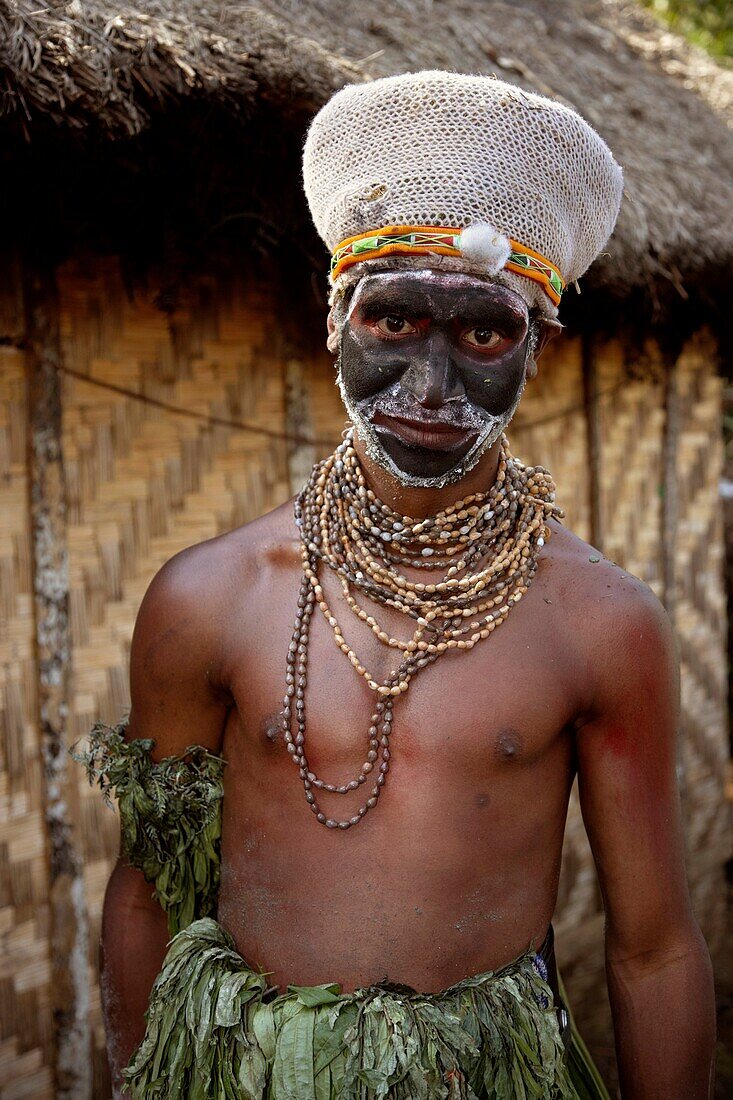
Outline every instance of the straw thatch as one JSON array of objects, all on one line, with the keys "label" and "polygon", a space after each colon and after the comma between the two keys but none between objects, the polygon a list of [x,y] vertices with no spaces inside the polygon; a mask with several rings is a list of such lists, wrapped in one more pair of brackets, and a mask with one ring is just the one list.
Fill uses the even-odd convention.
[{"label": "straw thatch", "polygon": [[[269,0],[256,4],[151,0],[138,6],[94,0],[45,3],[28,0],[0,0],[0,109],[8,131],[33,143],[81,135],[119,140],[144,133],[163,115],[169,129],[177,109],[203,102],[212,111],[247,120],[266,109],[295,180],[303,131],[309,117],[342,84],[398,71],[434,67],[489,73],[559,98],[578,108],[607,140],[626,171],[626,196],[617,230],[608,249],[584,282],[584,290],[601,284],[620,301],[633,290],[662,317],[695,309],[710,315],[730,291],[733,266],[733,226],[728,215],[733,203],[733,142],[725,124],[733,101],[733,76],[675,38],[625,0],[517,0],[513,4],[471,0],[382,0],[346,5],[338,0]],[[257,148],[252,148],[247,176],[259,173]],[[231,146],[217,151],[208,146],[206,157],[231,157]],[[243,195],[251,180],[240,180]]]}]

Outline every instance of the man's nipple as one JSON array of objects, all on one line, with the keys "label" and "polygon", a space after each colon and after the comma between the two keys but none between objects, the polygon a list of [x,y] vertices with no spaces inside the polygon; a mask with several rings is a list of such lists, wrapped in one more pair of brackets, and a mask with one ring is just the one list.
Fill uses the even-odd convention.
[{"label": "man's nipple", "polygon": [[497,734],[495,742],[494,751],[497,758],[503,762],[511,762],[517,760],[521,754],[523,742],[521,734],[515,729],[504,729]]},{"label": "man's nipple", "polygon": [[274,744],[283,736],[282,717],[282,712],[276,712],[265,717],[262,724],[262,730],[268,742]]}]

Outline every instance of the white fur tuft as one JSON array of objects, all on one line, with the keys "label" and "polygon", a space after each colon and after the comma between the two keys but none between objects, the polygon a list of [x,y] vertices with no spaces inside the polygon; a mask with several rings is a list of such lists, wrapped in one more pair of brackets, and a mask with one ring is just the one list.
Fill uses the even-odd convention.
[{"label": "white fur tuft", "polygon": [[498,273],[504,266],[510,254],[511,250],[509,239],[492,226],[486,223],[474,223],[465,228],[460,235],[460,243],[461,253],[468,259],[479,264],[485,265],[488,274],[493,275]]}]

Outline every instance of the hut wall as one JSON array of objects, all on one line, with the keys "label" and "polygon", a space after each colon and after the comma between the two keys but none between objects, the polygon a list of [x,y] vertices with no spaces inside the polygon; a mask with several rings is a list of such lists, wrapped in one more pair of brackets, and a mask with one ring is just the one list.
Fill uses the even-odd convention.
[{"label": "hut wall", "polygon": [[[49,881],[43,790],[43,770],[37,709],[38,705],[29,488],[27,423],[28,389],[25,352],[11,343],[0,347],[0,725],[4,735],[0,741],[0,928],[2,947],[0,958],[0,1094],[4,1100],[49,1100],[53,1095],[53,1030],[51,976]],[[12,296],[13,279],[4,281],[2,304],[3,330],[15,337],[22,335],[21,298]]]},{"label": "hut wall", "polygon": [[[328,354],[307,354],[283,340],[268,283],[210,277],[194,279],[184,304],[169,314],[159,309],[158,286],[130,297],[115,259],[85,259],[68,264],[58,273],[63,357],[63,444],[68,502],[72,684],[68,721],[69,741],[82,737],[96,719],[115,721],[129,705],[127,663],[135,614],[149,581],[165,560],[182,548],[246,522],[288,498],[312,462],[337,442],[345,421]],[[0,832],[6,941],[0,998],[4,1040],[0,1048],[0,1082],[19,1081],[1,1097],[50,1096],[49,954],[45,912],[45,863],[39,749],[35,724],[32,596],[23,430],[25,420],[22,352],[0,348],[0,446],[10,458],[10,477],[1,483],[0,572],[9,625],[0,637],[4,679],[1,706],[8,731],[0,781],[3,796]],[[513,452],[524,461],[543,463],[553,472],[568,526],[587,539],[594,529],[604,552],[663,594],[665,549],[665,436],[669,388],[660,362],[656,382],[630,374],[619,343],[592,348],[595,429],[589,431],[589,347],[567,337],[548,348],[509,433]],[[726,740],[725,635],[721,521],[717,493],[722,451],[720,432],[721,390],[711,344],[700,338],[687,347],[673,369],[677,403],[674,498],[679,518],[673,558],[683,703],[681,774],[688,816],[689,866],[696,911],[713,947],[721,923],[722,787]],[[557,919],[559,954],[576,1013],[609,1075],[613,1059],[602,967],[602,904],[576,800],[572,798]],[[89,924],[94,1097],[109,1096],[96,969],[103,893],[118,844],[117,820],[80,776],[74,816],[80,823]],[[241,422],[323,441],[312,447],[242,430]],[[172,405],[201,415],[199,419],[170,411]]]},{"label": "hut wall", "polygon": [[[60,273],[61,335],[66,365],[83,376],[65,376],[63,440],[67,487],[73,681],[69,720],[70,738],[81,738],[97,718],[115,722],[129,705],[127,661],[136,612],[150,579],[162,564],[180,549],[247,522],[289,495],[286,449],[281,441],[188,417],[160,412],[156,400],[222,420],[246,420],[279,432],[285,428],[284,360],[272,333],[266,286],[246,292],[243,286],[217,284],[213,278],[198,282],[189,306],[169,317],[154,306],[155,291],[129,300],[114,261],[70,265]],[[117,820],[79,777],[84,860],[92,950],[90,965],[95,966],[104,890],[118,842]],[[106,1070],[98,985],[95,981],[91,1002],[95,1095],[105,1095]],[[146,403],[95,383],[104,383],[147,395]]]},{"label": "hut wall", "polygon": [[728,718],[727,614],[724,578],[724,519],[719,487],[723,471],[724,451],[721,429],[723,380],[709,369],[713,351],[708,340],[700,337],[689,345],[677,363],[681,416],[677,462],[676,543],[673,564],[675,595],[675,621],[680,657],[682,689],[681,700],[680,778],[687,825],[688,870],[694,902],[714,952],[723,948],[725,898],[719,886],[719,868],[729,854],[728,822],[724,807],[724,778],[728,752],[727,726]]}]

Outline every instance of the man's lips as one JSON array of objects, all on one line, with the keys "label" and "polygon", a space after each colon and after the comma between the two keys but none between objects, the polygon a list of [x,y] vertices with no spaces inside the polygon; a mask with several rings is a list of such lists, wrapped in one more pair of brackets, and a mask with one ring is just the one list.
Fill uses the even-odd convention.
[{"label": "man's lips", "polygon": [[460,426],[442,421],[390,415],[376,410],[372,418],[373,426],[387,431],[405,444],[438,451],[448,451],[459,448],[478,433],[474,427]]}]

